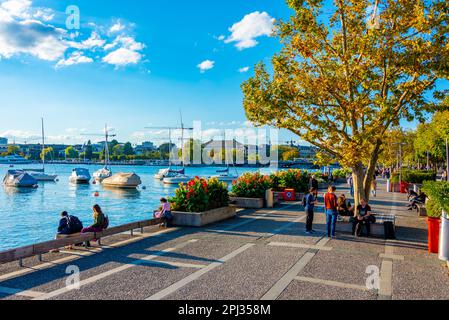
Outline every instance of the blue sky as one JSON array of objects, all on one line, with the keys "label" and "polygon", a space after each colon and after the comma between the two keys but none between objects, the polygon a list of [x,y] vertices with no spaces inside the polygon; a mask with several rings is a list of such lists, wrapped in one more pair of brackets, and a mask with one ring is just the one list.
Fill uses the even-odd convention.
[{"label": "blue sky", "polygon": [[[262,0],[194,1],[130,1],[126,2],[98,0],[93,1],[9,0],[8,13],[15,21],[38,20],[40,25],[66,29],[66,7],[75,4],[80,10],[80,33],[65,42],[73,41],[72,48],[55,42],[40,30],[31,35],[48,42],[51,49],[20,46],[4,49],[0,65],[0,84],[2,91],[0,134],[18,136],[17,140],[32,139],[39,132],[41,115],[45,118],[48,140],[58,142],[86,139],[77,137],[80,132],[100,132],[106,122],[115,129],[120,139],[136,142],[151,139],[151,135],[145,134],[144,126],[179,125],[179,109],[183,112],[185,124],[201,119],[204,129],[243,127],[245,121],[240,84],[251,75],[254,64],[268,58],[280,48],[276,40],[263,35],[263,28],[250,39],[239,38],[238,34],[249,30],[237,30],[234,38],[229,28],[252,12],[254,18],[239,29],[250,28],[277,19],[289,16],[289,10],[283,1]],[[125,55],[107,56],[120,48]],[[205,70],[198,68],[201,63]],[[112,48],[104,50],[109,44]]]},{"label": "blue sky", "polygon": [[[162,1],[148,0],[113,1],[99,0],[92,1],[84,0],[0,0],[0,85],[2,89],[0,135],[18,138],[16,142],[33,141],[40,131],[40,118],[45,117],[48,142],[79,143],[88,138],[79,135],[85,133],[100,133],[105,122],[112,126],[121,141],[130,140],[135,143],[167,135],[166,133],[146,132],[144,126],[179,126],[179,109],[183,114],[185,123],[191,125],[193,121],[201,120],[207,137],[216,135],[226,128],[242,128],[246,126],[240,84],[252,74],[253,65],[262,60],[268,62],[271,56],[281,48],[278,41],[267,36],[272,20],[289,18],[291,12],[283,0],[229,0],[225,1],[183,0]],[[80,17],[80,29],[67,30],[66,8],[70,5],[78,6]],[[297,138],[285,132],[281,132],[281,141]]]}]

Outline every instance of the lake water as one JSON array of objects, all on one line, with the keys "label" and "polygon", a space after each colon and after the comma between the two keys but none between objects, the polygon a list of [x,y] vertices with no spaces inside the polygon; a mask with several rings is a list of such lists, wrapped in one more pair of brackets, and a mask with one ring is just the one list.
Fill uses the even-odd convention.
[{"label": "lake water", "polygon": [[[55,183],[39,183],[39,189],[30,189],[0,188],[0,251],[46,241],[53,239],[60,219],[59,214],[64,210],[79,217],[86,227],[92,223],[91,207],[95,204],[99,204],[110,218],[111,226],[148,219],[152,217],[152,211],[158,208],[160,198],[174,195],[175,187],[171,186],[166,186],[161,182],[154,179],[154,174],[159,171],[161,167],[120,167],[116,166],[112,167],[113,172],[134,172],[140,176],[147,190],[119,190],[103,189],[101,185],[71,185],[68,180],[74,165],[48,165],[46,173],[57,174],[59,181]],[[186,174],[190,176],[202,176],[207,177],[215,174],[219,168],[207,167],[203,168],[186,168]],[[0,165],[0,177],[2,180],[10,166],[6,165]],[[91,174],[102,167],[98,166],[79,166],[88,168]],[[259,171],[258,169],[238,168],[239,174],[249,171]],[[35,165],[26,165],[15,167],[36,168],[40,167]],[[269,173],[271,169],[261,169],[262,173]],[[98,198],[93,195],[98,191],[100,195]]]}]

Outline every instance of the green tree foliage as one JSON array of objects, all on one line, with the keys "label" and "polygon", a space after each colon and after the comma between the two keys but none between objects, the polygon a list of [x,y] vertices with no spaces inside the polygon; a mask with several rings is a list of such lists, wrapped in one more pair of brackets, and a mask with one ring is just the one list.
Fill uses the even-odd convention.
[{"label": "green tree foliage", "polygon": [[449,34],[449,3],[445,0],[376,0],[374,14],[368,15],[372,2],[367,0],[336,0],[331,3],[323,0],[287,0],[294,13],[289,21],[279,21],[275,32],[284,48],[272,58],[272,72],[262,62],[255,67],[255,76],[243,83],[244,105],[248,119],[258,125],[270,125],[289,130],[308,142],[331,155],[344,166],[353,169],[357,204],[362,197],[369,199],[372,179],[386,132],[393,126],[397,126],[402,119],[424,121],[425,115],[438,109],[438,105],[426,98],[436,94],[436,84],[439,79],[447,78],[449,73],[449,48],[447,41]]},{"label": "green tree foliage", "polygon": [[419,157],[426,158],[428,151],[430,157],[433,162],[444,162],[446,158],[446,139],[449,138],[449,111],[437,112],[430,123],[422,124],[418,127],[416,139],[414,145],[416,152]]},{"label": "green tree foliage", "polygon": [[85,147],[84,155],[86,159],[91,160],[93,159],[93,149],[91,141],[89,140],[86,146]]},{"label": "green tree foliage", "polygon": [[66,148],[65,151],[66,158],[71,159],[75,159],[79,157],[79,152],[72,146],[70,146]]},{"label": "green tree foliage", "polygon": [[123,151],[124,155],[128,156],[133,155],[134,155],[134,150],[131,143],[130,142],[126,142],[128,143],[125,143],[123,147]]}]

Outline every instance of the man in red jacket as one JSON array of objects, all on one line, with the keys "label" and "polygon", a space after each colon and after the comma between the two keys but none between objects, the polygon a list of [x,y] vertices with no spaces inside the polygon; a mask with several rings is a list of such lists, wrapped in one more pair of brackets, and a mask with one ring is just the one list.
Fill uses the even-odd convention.
[{"label": "man in red jacket", "polygon": [[328,192],[325,196],[324,198],[325,206],[327,221],[327,225],[328,237],[336,238],[336,226],[338,214],[338,199],[335,193],[336,191],[336,186],[332,186],[328,188]]}]

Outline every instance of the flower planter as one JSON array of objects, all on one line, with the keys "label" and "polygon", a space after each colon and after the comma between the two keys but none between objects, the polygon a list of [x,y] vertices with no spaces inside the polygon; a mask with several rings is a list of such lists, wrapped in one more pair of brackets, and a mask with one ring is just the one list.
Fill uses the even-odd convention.
[{"label": "flower planter", "polygon": [[236,216],[236,207],[230,206],[199,213],[181,212],[173,212],[174,218],[174,224],[177,226],[198,227],[202,227],[210,224],[233,218]]},{"label": "flower planter", "polygon": [[428,245],[429,253],[433,253],[438,254],[439,250],[439,246],[440,230],[441,219],[428,217]]},{"label": "flower planter", "polygon": [[264,199],[262,198],[249,198],[235,197],[231,197],[230,199],[233,204],[237,207],[239,208],[250,209],[260,209],[264,208]]}]

